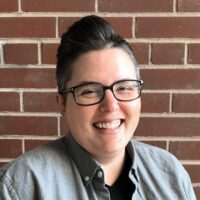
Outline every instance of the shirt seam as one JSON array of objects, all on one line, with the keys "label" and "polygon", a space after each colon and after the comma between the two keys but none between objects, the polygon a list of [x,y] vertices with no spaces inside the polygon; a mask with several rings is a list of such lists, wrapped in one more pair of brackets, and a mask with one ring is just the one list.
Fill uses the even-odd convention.
[{"label": "shirt seam", "polygon": [[18,196],[8,177],[5,177],[3,183],[6,187],[8,189],[9,193],[13,200],[19,200]]}]

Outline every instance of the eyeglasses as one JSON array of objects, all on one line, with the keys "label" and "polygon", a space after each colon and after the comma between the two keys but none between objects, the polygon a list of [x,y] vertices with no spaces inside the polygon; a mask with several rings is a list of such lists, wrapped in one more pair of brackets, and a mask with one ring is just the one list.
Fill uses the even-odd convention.
[{"label": "eyeglasses", "polygon": [[132,80],[128,79],[126,80],[120,80],[115,82],[109,86],[106,86],[99,83],[91,82],[72,87],[64,91],[63,94],[66,94],[70,92],[72,93],[75,101],[78,105],[87,106],[94,105],[99,103],[104,100],[105,92],[107,89],[111,90],[115,98],[119,101],[127,102],[130,101],[134,100],[140,97],[141,96],[142,86],[145,83],[141,80]]}]

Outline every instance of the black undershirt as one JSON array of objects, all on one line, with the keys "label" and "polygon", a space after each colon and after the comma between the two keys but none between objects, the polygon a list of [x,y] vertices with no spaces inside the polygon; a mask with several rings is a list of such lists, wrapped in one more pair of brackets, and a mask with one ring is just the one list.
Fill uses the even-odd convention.
[{"label": "black undershirt", "polygon": [[127,152],[126,154],[126,158],[125,162],[124,169],[123,169],[121,174],[114,184],[112,186],[106,185],[110,193],[111,199],[112,200],[131,200],[135,187],[128,177],[129,171],[131,167],[131,159]]}]

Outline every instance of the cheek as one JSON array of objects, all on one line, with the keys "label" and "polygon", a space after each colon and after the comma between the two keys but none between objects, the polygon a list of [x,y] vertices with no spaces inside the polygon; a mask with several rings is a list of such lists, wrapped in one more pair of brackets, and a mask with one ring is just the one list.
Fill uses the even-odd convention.
[{"label": "cheek", "polygon": [[77,105],[72,105],[71,103],[70,107],[67,107],[66,110],[67,120],[69,124],[70,127],[76,128],[85,127],[89,125],[90,125],[91,119],[92,119],[93,111],[88,107],[81,106]]},{"label": "cheek", "polygon": [[127,116],[130,120],[131,121],[135,123],[138,123],[140,115],[141,107],[141,102],[139,98],[138,101],[137,99],[134,103],[133,101],[129,106],[128,105],[126,109],[127,111]]},{"label": "cheek", "polygon": [[138,99],[132,102],[131,103],[128,109],[132,114],[132,115],[136,114],[135,115],[139,113],[140,113],[141,109],[141,103],[140,99]]}]

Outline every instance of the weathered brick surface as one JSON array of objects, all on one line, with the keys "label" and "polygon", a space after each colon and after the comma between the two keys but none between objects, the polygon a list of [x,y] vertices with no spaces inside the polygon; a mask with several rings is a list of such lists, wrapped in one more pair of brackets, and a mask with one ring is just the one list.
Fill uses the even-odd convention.
[{"label": "weathered brick surface", "polygon": [[173,112],[178,113],[200,113],[200,94],[194,94],[191,93],[187,94],[174,94],[173,97]]},{"label": "weathered brick surface", "polygon": [[39,0],[23,0],[22,3],[22,8],[24,12],[86,12],[95,11],[95,1],[91,0],[84,0],[84,2],[83,2],[80,0]]},{"label": "weathered brick surface", "polygon": [[200,38],[200,18],[198,17],[137,17],[136,20],[136,24],[135,33],[137,38]]},{"label": "weathered brick surface", "polygon": [[170,152],[174,154],[178,159],[185,160],[199,160],[200,158],[200,147],[199,149],[200,142],[198,141],[180,141],[182,142],[176,141],[178,142],[170,142],[169,147]]},{"label": "weathered brick surface", "polygon": [[[55,69],[29,69],[21,68],[23,69],[17,68],[7,68],[9,69],[4,68],[0,69],[0,80],[1,80],[0,84],[0,88],[54,88],[56,87],[55,80]],[[9,77],[8,75],[9,73]]]},{"label": "weathered brick surface", "polygon": [[200,1],[198,0],[178,0],[178,3],[177,8],[178,12],[199,12],[200,10]]},{"label": "weathered brick surface", "polygon": [[116,0],[103,0],[99,1],[99,11],[106,12],[168,12],[173,11],[173,1],[171,0],[150,0],[152,1],[146,0],[122,0],[124,1]]},{"label": "weathered brick surface", "polygon": [[143,140],[145,141],[140,140],[143,142],[147,144],[152,145],[156,147],[158,147],[166,150],[167,146],[167,143],[164,141],[153,141]]},{"label": "weathered brick surface", "polygon": [[142,112],[149,113],[160,113],[169,112],[169,94],[155,93],[143,93],[142,96]]},{"label": "weathered brick surface", "polygon": [[141,64],[148,64],[149,56],[149,45],[144,43],[131,43],[130,45],[132,46],[134,53],[135,56],[138,63]]},{"label": "weathered brick surface", "polygon": [[58,44],[42,44],[42,63],[45,64],[56,64],[56,59]]},{"label": "weathered brick surface", "polygon": [[152,47],[152,56],[151,60],[153,64],[183,64],[184,62],[184,44],[180,44],[170,43],[171,44],[166,43],[162,44],[163,43],[159,44],[153,44]]},{"label": "weathered brick surface", "polygon": [[193,89],[200,89],[200,70],[198,69],[145,69],[141,71],[142,77],[145,81],[144,88],[147,89],[188,89],[186,90]]},{"label": "weathered brick surface", "polygon": [[9,12],[7,13],[13,12],[17,12],[18,10],[18,0],[8,0],[10,1],[6,0],[1,0],[0,5],[0,12],[5,12],[3,13]]},{"label": "weathered brick surface", "polygon": [[2,17],[0,21],[0,28],[1,26],[0,33],[0,37],[3,38],[42,38],[55,37],[55,18],[51,17],[32,17],[34,18],[28,17]]},{"label": "weathered brick surface", "polygon": [[[185,137],[200,136],[199,127],[200,122],[200,118],[186,118],[162,117],[161,118],[157,117],[144,117],[140,119],[140,122],[138,127],[136,131],[136,135],[139,136],[160,136],[169,137],[167,136],[176,137],[181,137],[181,136]],[[193,143],[190,144],[193,145]]]},{"label": "weathered brick surface", "polygon": [[18,117],[10,116],[1,116],[0,119],[0,125],[1,123],[0,130],[0,136],[3,135],[33,135],[48,136],[57,135],[57,121],[56,117],[33,117],[25,116],[27,117],[21,116],[16,116]]},{"label": "weathered brick surface", "polygon": [[199,183],[200,181],[200,175],[199,170],[200,172],[200,165],[184,165],[184,166],[188,172],[190,176],[193,183]]},{"label": "weathered brick surface", "polygon": [[200,64],[200,44],[189,44],[188,47],[188,63],[191,64]]},{"label": "weathered brick surface", "polygon": [[28,92],[30,93],[24,93],[24,111],[27,112],[58,112],[58,106],[56,100],[56,93],[42,92],[36,92],[32,93]]},{"label": "weathered brick surface", "polygon": [[4,139],[0,139],[0,148],[1,146],[0,157],[3,158],[14,158],[20,155],[21,153],[22,155],[22,141],[20,140],[12,140]]},{"label": "weathered brick surface", "polygon": [[0,92],[0,110],[3,111],[19,111],[20,109],[20,98],[18,93],[14,92]]},{"label": "weathered brick surface", "polygon": [[49,140],[25,140],[25,152],[29,151],[37,147],[48,143],[49,142],[51,141]]},{"label": "weathered brick surface", "polygon": [[35,44],[6,44],[4,47],[5,59],[5,63],[8,64],[37,64],[38,62],[38,56],[37,45]]}]

